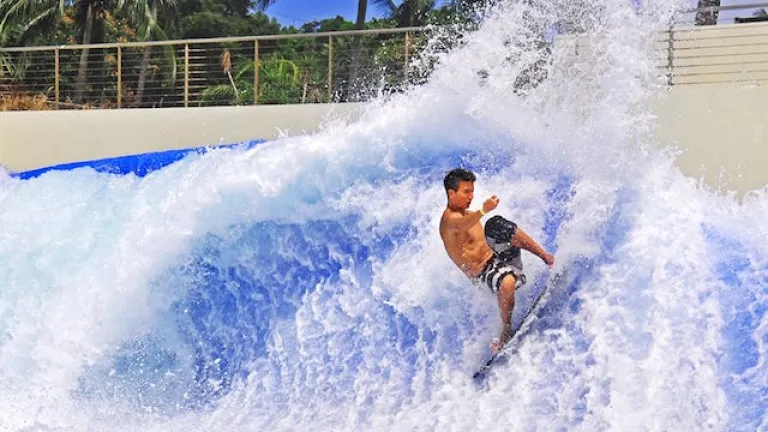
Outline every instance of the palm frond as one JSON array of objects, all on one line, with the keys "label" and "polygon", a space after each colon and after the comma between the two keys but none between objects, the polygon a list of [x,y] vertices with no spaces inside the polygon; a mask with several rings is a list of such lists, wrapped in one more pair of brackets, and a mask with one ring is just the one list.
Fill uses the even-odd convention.
[{"label": "palm frond", "polygon": [[[170,72],[168,76],[167,82],[171,83],[175,81],[177,74],[177,63],[176,54],[173,46],[169,45],[164,45],[161,47],[165,59],[170,66]],[[156,40],[168,40],[168,37],[164,30],[159,26],[155,26],[152,31],[157,35]]]},{"label": "palm frond", "polygon": [[31,0],[19,0],[15,1],[7,0],[5,1],[0,1],[0,10],[7,9],[2,21],[0,21],[0,32],[6,32],[6,24],[16,22],[20,24],[23,19],[25,13],[30,7]]},{"label": "palm frond", "polygon": [[217,85],[215,86],[209,87],[203,90],[201,94],[201,102],[219,102],[230,101],[234,99],[236,95],[232,87],[228,85]]},{"label": "palm frond", "polygon": [[264,11],[270,6],[276,2],[276,0],[256,0],[254,6],[261,11]]},{"label": "palm frond", "polygon": [[50,17],[56,13],[56,8],[57,7],[53,6],[48,9],[44,11],[36,17],[33,18],[27,25],[23,26],[20,30],[22,34],[26,33],[37,25],[42,21]]},{"label": "palm frond", "polygon": [[40,2],[33,0],[0,0],[0,10],[5,11],[1,22],[0,20],[0,33],[6,37],[13,33],[15,39],[22,38],[34,29],[46,27],[54,17],[56,15],[63,14],[63,10],[58,2]]},{"label": "palm frond", "polygon": [[13,61],[11,57],[4,53],[0,55],[0,78],[4,78],[8,75],[14,75],[15,71],[15,66]]},{"label": "palm frond", "polygon": [[372,4],[378,8],[381,12],[385,14],[389,17],[393,17],[397,13],[398,7],[393,0],[370,0]]},{"label": "palm frond", "polygon": [[249,75],[253,74],[255,64],[253,60],[245,58],[237,62],[235,77],[236,80],[241,80],[245,75]]},{"label": "palm frond", "polygon": [[139,22],[143,23],[143,27],[142,31],[144,40],[149,40],[151,36],[152,31],[154,27],[157,27],[157,23],[152,11],[152,9],[149,5],[148,2],[144,2],[145,6],[143,9],[142,17],[139,20]]}]

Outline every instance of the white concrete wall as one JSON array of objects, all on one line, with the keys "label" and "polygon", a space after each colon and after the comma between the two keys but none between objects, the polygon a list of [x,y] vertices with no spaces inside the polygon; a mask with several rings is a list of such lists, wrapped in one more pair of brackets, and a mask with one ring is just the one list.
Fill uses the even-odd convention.
[{"label": "white concrete wall", "polygon": [[292,135],[316,131],[324,119],[338,117],[355,118],[363,106],[355,104],[307,104],[303,105],[271,105],[260,106],[105,110],[67,111],[32,111],[0,113],[0,164],[13,173],[59,164],[157,151],[233,143],[257,139],[273,139],[281,133]]},{"label": "white concrete wall", "polygon": [[[23,112],[0,113],[0,163],[14,173],[57,164],[164,150],[232,143],[256,139],[272,139],[280,133],[279,127],[289,135],[316,131],[323,118],[339,116],[354,120],[362,109],[362,105],[353,104],[201,108]],[[658,143],[663,146],[670,146],[683,150],[677,162],[684,174],[703,179],[712,186],[742,193],[768,185],[768,86],[718,85],[673,86],[669,91],[663,91],[652,101],[651,108],[658,117]]]},{"label": "white concrete wall", "polygon": [[[768,185],[768,23],[745,24],[679,28],[674,30],[671,41],[668,34],[659,34],[652,42],[659,72],[663,76],[670,72],[671,87],[661,89],[644,109],[650,109],[658,117],[656,141],[663,147],[673,147],[683,152],[676,161],[682,172],[722,191],[734,191],[741,195],[751,190],[760,189]],[[597,63],[594,58],[601,54],[595,52],[589,38],[564,36],[556,42],[554,72],[563,76],[573,76],[599,90],[599,82],[589,82]]]},{"label": "white concrete wall", "polygon": [[725,84],[711,85],[674,86],[669,93],[661,94],[652,103],[652,109],[658,117],[658,141],[661,146],[671,146],[682,151],[677,160],[678,165],[685,174],[704,179],[706,183],[724,191],[732,190],[741,193],[761,188],[768,184],[768,84],[761,86],[729,85]]},{"label": "white concrete wall", "polygon": [[[703,179],[709,184],[725,191],[732,190],[742,193],[764,187],[768,182],[768,23],[755,23],[681,28],[674,31],[671,38],[672,55],[666,50],[668,67],[671,60],[671,79],[673,86],[668,93],[661,92],[651,105],[659,120],[658,140],[662,146],[673,146],[683,151],[678,160],[678,165],[686,174]],[[666,48],[671,45],[667,39]]]},{"label": "white concrete wall", "polygon": [[723,191],[732,190],[742,194],[748,191],[761,188],[768,184],[768,86],[754,87],[723,85],[673,87],[671,92],[653,101],[653,109],[658,118],[658,140],[660,145],[673,147],[682,151],[676,162],[684,173],[696,178],[702,178],[706,183]]}]

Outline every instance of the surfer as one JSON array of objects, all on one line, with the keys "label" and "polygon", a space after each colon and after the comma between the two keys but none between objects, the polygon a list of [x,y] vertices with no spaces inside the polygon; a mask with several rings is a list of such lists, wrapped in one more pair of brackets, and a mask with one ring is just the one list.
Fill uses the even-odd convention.
[{"label": "surfer", "polygon": [[470,171],[458,167],[445,175],[444,182],[448,202],[441,219],[439,230],[447,253],[451,259],[467,276],[476,285],[488,287],[497,298],[502,320],[502,328],[498,339],[492,343],[492,349],[497,352],[507,343],[511,336],[511,316],[515,302],[515,290],[526,283],[526,279],[521,258],[521,248],[533,253],[543,260],[551,269],[554,262],[554,256],[544,250],[520,228],[515,223],[497,215],[490,218],[483,227],[479,221],[498,206],[499,198],[494,195],[487,199],[479,210],[468,211],[473,198],[476,176]]}]

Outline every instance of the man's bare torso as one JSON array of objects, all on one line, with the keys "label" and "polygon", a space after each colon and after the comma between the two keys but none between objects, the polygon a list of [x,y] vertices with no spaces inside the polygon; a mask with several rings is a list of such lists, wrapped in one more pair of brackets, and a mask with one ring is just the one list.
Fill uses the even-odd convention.
[{"label": "man's bare torso", "polygon": [[482,270],[489,259],[493,256],[493,252],[487,244],[485,240],[483,228],[479,221],[468,230],[464,231],[446,228],[445,218],[450,212],[458,213],[462,215],[466,213],[449,209],[445,209],[440,224],[440,234],[447,252],[452,261],[470,278],[476,277]]}]

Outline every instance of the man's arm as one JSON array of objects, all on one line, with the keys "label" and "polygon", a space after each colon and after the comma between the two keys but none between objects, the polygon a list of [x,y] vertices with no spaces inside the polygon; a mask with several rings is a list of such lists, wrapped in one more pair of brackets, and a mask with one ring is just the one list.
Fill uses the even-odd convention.
[{"label": "man's arm", "polygon": [[483,216],[496,208],[500,200],[494,195],[484,201],[482,209],[463,215],[456,211],[449,211],[445,218],[446,226],[447,228],[461,231],[466,231],[478,223]]},{"label": "man's arm", "polygon": [[511,243],[513,246],[524,249],[534,254],[539,257],[548,265],[552,268],[554,261],[554,257],[543,249],[526,233],[518,227],[516,230]]}]

